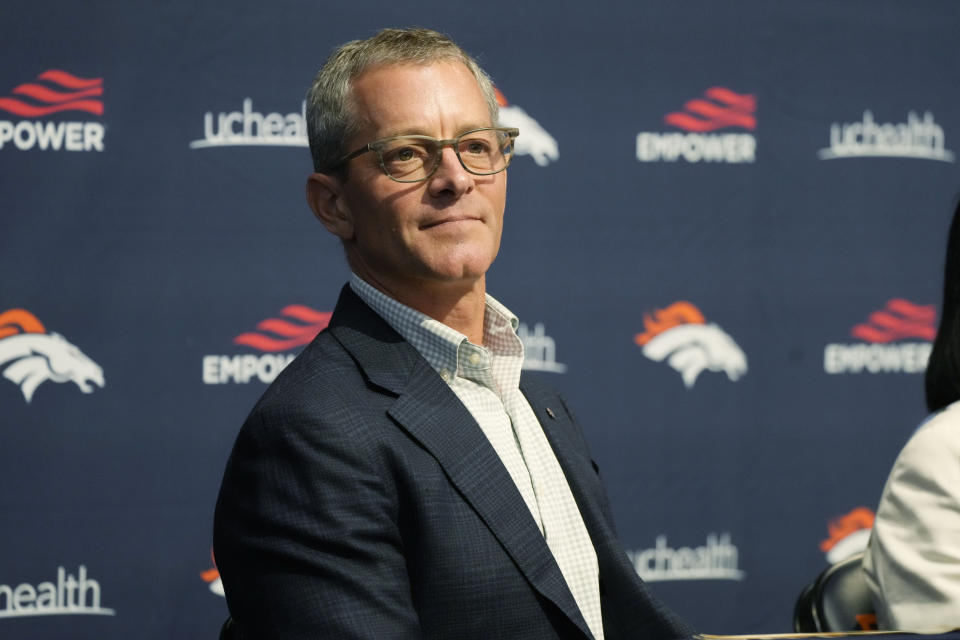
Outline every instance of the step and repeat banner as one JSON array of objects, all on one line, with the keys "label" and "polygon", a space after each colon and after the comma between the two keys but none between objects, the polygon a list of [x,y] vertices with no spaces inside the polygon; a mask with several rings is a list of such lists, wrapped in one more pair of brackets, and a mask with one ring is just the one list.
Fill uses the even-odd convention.
[{"label": "step and repeat banner", "polygon": [[864,546],[887,471],[924,412],[922,377],[937,323],[946,233],[960,187],[960,50],[956,45],[960,6],[953,2],[798,1],[581,3],[368,3],[274,2],[203,3],[13,2],[0,6],[0,511],[0,638],[212,638],[227,614],[211,545],[212,514],[222,472],[237,430],[266,385],[326,323],[348,273],[338,242],[313,218],[302,196],[310,167],[302,96],[332,47],[389,26],[427,26],[446,32],[480,60],[500,90],[503,124],[521,129],[510,179],[503,246],[489,277],[489,291],[519,315],[529,368],[564,392],[583,425],[607,483],[624,548],[656,593],[704,633],[788,632],[796,596],[826,565]]}]

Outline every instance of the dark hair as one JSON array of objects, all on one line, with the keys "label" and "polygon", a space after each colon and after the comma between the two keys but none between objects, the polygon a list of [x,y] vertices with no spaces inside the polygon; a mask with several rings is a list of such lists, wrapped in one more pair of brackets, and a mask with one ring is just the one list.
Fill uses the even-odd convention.
[{"label": "dark hair", "polygon": [[958,202],[950,228],[946,255],[942,304],[938,331],[931,352],[925,375],[925,391],[927,407],[932,412],[943,408],[960,398],[960,200]]}]

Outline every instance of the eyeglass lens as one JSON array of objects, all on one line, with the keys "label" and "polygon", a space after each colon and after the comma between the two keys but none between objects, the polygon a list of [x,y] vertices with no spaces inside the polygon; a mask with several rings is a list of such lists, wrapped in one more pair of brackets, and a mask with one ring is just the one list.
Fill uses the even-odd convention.
[{"label": "eyeglass lens", "polygon": [[[378,150],[385,170],[394,179],[410,181],[424,178],[432,172],[441,159],[442,148],[436,139],[419,136],[393,138],[383,142]],[[460,137],[455,149],[464,167],[469,171],[476,174],[490,174],[499,172],[506,167],[512,153],[512,142],[508,135],[496,130],[482,130],[467,133]]]}]

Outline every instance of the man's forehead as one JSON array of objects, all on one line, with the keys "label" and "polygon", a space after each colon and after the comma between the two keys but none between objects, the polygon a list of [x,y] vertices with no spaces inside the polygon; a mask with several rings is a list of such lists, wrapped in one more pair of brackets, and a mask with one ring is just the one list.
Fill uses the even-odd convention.
[{"label": "man's forehead", "polygon": [[378,137],[406,134],[436,135],[437,117],[440,113],[454,121],[459,133],[472,129],[491,126],[489,107],[480,86],[472,72],[462,61],[455,59],[442,59],[425,63],[391,63],[371,67],[354,78],[352,100],[357,123],[361,128],[374,131]]}]

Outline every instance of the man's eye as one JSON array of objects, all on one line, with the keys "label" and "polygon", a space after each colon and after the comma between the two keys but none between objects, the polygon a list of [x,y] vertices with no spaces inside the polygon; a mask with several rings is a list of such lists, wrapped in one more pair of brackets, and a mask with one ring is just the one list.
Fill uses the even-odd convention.
[{"label": "man's eye", "polygon": [[392,163],[408,163],[418,161],[422,161],[428,157],[428,151],[418,144],[407,144],[384,150],[383,155],[384,161]]},{"label": "man's eye", "polygon": [[473,154],[486,154],[489,150],[489,146],[486,142],[479,140],[468,140],[464,146],[464,150],[468,153]]}]

